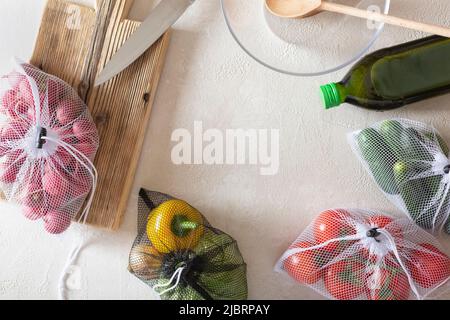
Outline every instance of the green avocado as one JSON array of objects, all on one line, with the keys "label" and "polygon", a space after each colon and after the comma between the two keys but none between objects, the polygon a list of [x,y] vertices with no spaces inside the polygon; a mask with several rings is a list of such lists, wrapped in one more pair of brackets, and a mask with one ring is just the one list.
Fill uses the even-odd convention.
[{"label": "green avocado", "polygon": [[198,282],[202,287],[206,289],[213,299],[222,300],[243,300],[247,299],[248,291],[246,271],[246,265],[239,250],[237,243],[233,238],[226,234],[221,232],[217,233],[212,230],[207,230],[194,251],[208,260],[208,264],[204,271],[199,274]]},{"label": "green avocado", "polygon": [[383,191],[389,194],[398,194],[399,190],[398,190],[394,174],[392,169],[398,158],[386,143],[381,135],[374,128],[368,128],[361,131],[358,135],[357,140],[360,151],[363,158],[366,162],[375,180]]},{"label": "green avocado", "polygon": [[450,151],[448,146],[444,139],[436,132],[435,133],[431,132],[429,132],[425,134],[425,136],[431,143],[435,143],[435,141],[437,141],[439,145],[440,149],[445,156],[448,157],[450,156]]},{"label": "green avocado", "polygon": [[410,160],[429,161],[433,161],[434,159],[433,155],[428,150],[423,142],[421,134],[415,129],[410,127],[406,128],[397,120],[386,120],[381,125],[379,130],[386,143],[395,154],[399,160]]},{"label": "green avocado", "polygon": [[436,193],[440,183],[441,176],[435,176],[420,178],[414,178],[417,176],[418,172],[412,163],[408,163],[407,161],[398,161],[394,167],[395,176],[399,187],[400,193],[410,216],[417,224],[423,228],[428,229],[432,229],[432,222],[437,210],[436,206],[428,207]]}]

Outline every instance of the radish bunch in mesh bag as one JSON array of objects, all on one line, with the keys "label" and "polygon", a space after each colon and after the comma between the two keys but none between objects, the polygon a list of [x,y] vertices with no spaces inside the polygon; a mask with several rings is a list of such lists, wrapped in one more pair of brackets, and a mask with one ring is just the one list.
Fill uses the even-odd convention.
[{"label": "radish bunch in mesh bag", "polygon": [[434,290],[448,282],[450,278],[450,259],[444,252],[434,237],[406,218],[397,219],[385,214],[361,210],[336,209],[323,212],[315,220],[286,251],[276,265],[276,270],[287,274],[298,283],[309,286],[328,298],[343,300],[395,300],[422,299],[430,295]]},{"label": "radish bunch in mesh bag", "polygon": [[387,197],[421,227],[433,231],[444,231],[450,235],[450,171],[449,148],[442,136],[432,127],[422,123],[403,119],[391,119],[375,124],[368,128],[354,132],[349,135],[349,141],[354,151],[380,188]]},{"label": "radish bunch in mesh bag", "polygon": [[[0,188],[5,198],[21,205],[25,217],[32,220],[43,220],[47,232],[54,234],[63,233],[70,225],[72,220],[82,207],[84,202],[96,183],[96,171],[92,163],[99,144],[98,132],[86,106],[79,96],[68,84],[56,77],[45,73],[31,65],[18,62],[14,71],[0,78]],[[85,219],[92,199],[92,192],[80,219]]]},{"label": "radish bunch in mesh bag", "polygon": [[163,300],[242,300],[247,298],[247,288],[246,265],[238,247],[236,240],[227,234],[211,226],[203,215],[186,202],[161,193],[148,191],[142,189],[139,194],[138,223],[138,235],[132,247],[129,259],[129,271],[153,289]]}]

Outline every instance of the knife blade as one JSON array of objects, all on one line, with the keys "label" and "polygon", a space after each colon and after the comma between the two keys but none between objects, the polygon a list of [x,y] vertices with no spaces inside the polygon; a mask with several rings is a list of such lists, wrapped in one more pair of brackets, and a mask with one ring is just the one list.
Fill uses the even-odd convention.
[{"label": "knife blade", "polygon": [[183,14],[186,10],[195,0],[162,0],[149,15],[136,31],[130,37],[114,55],[97,77],[95,81],[95,86],[101,85],[121,72],[136,60],[161,37],[163,33],[171,27]]}]

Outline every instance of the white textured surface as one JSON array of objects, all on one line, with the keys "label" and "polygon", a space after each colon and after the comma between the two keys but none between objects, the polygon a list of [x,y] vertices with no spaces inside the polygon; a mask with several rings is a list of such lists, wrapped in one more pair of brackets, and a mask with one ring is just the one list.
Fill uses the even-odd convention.
[{"label": "white textured surface", "polygon": [[[71,292],[72,298],[103,299],[151,299],[153,295],[149,289],[127,272],[128,253],[135,235],[137,191],[141,186],[183,198],[202,211],[215,226],[229,233],[237,239],[247,262],[251,298],[288,299],[319,298],[317,294],[293,283],[272,271],[273,265],[285,249],[321,210],[331,207],[358,207],[398,212],[376,188],[346,144],[346,133],[391,116],[400,116],[433,123],[446,139],[450,140],[449,112],[450,99],[448,95],[392,112],[376,113],[348,106],[325,112],[317,93],[319,84],[341,79],[345,71],[317,78],[296,78],[274,73],[253,61],[240,50],[229,34],[221,14],[218,0],[199,0],[176,26],[145,142],[144,149],[125,220],[121,229],[114,233],[90,229],[93,240],[80,259],[82,270],[81,290]],[[0,299],[16,298],[52,299],[57,297],[57,281],[75,234],[74,229],[59,239],[43,234],[41,225],[26,221],[15,207],[2,203],[0,218]],[[280,128],[280,170],[277,176],[260,176],[257,168],[248,166],[174,166],[170,159],[172,131],[177,128],[193,128],[194,120],[202,120],[205,128]],[[3,44],[0,53],[0,74],[9,71],[9,58],[14,55],[26,59],[30,57],[44,4],[44,0],[1,0],[0,5],[0,39]],[[450,7],[448,0],[430,0],[425,7],[423,0],[393,0],[392,13],[448,24],[447,18]],[[375,47],[382,47],[417,37],[418,33],[387,27]],[[134,8],[133,15],[141,17],[146,10]],[[148,4],[142,0],[138,3],[145,8]],[[351,33],[346,36],[351,46]]]}]

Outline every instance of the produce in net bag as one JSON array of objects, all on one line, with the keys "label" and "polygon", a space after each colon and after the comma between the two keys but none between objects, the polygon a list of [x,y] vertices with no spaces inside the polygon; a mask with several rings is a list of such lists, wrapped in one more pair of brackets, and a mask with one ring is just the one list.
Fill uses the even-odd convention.
[{"label": "produce in net bag", "polygon": [[396,219],[383,213],[358,210],[338,209],[323,211],[286,251],[276,265],[276,270],[287,274],[297,282],[309,286],[328,298],[343,300],[363,299],[376,300],[392,300],[423,299],[450,279],[450,260],[433,236],[420,228],[408,219]]},{"label": "produce in net bag", "polygon": [[349,139],[352,148],[385,195],[398,207],[409,215],[419,226],[432,231],[439,231],[444,230],[450,234],[450,170],[449,149],[446,143],[436,129],[423,123],[402,119],[393,119],[377,123],[370,127],[350,134]]},{"label": "produce in net bag", "polygon": [[[77,94],[67,83],[28,64],[17,63],[15,70],[0,79],[0,188],[5,198],[21,205],[24,216],[31,220],[43,220],[47,232],[54,234],[62,233],[70,226],[72,219],[80,210],[88,195],[96,184],[96,171],[92,163],[98,147],[99,139],[97,130],[86,106]],[[80,217],[85,220],[92,199],[92,195]]]},{"label": "produce in net bag", "polygon": [[247,298],[246,265],[240,252],[236,241],[229,235],[211,226],[203,215],[187,203],[164,194],[147,191],[142,189],[139,194],[138,219],[138,235],[132,247],[129,259],[129,271],[152,288],[165,300],[241,300]]}]

